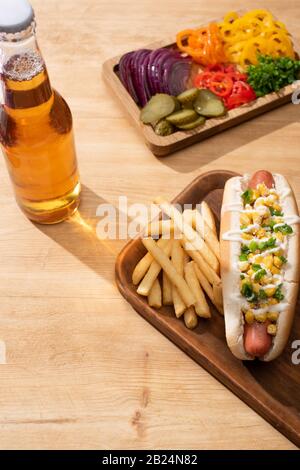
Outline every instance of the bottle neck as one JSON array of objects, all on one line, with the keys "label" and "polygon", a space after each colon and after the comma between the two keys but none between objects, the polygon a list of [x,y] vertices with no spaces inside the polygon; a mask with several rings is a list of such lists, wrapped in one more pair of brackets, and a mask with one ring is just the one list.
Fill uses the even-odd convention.
[{"label": "bottle neck", "polygon": [[34,32],[22,40],[14,41],[0,41],[0,74],[4,105],[13,109],[25,109],[39,106],[48,101],[52,96],[52,91],[45,63],[38,46]]}]

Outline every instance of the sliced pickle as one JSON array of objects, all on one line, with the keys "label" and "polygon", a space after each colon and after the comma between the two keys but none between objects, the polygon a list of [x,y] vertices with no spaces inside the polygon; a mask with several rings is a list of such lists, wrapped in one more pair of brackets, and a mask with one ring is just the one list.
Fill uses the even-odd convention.
[{"label": "sliced pickle", "polygon": [[174,112],[181,110],[181,104],[179,100],[174,96],[172,96],[173,99],[175,103],[175,107]]},{"label": "sliced pickle", "polygon": [[173,125],[165,119],[163,119],[156,124],[154,128],[155,133],[160,136],[167,136],[172,134],[173,132],[174,134],[175,129]]},{"label": "sliced pickle", "polygon": [[199,89],[197,88],[194,88],[187,90],[176,97],[183,106],[188,108],[197,98],[199,93]]},{"label": "sliced pickle", "polygon": [[175,111],[177,106],[177,102],[176,98],[166,94],[157,94],[151,98],[144,108],[142,109],[140,117],[141,121],[145,124],[150,124],[155,125],[162,119],[171,114]]},{"label": "sliced pickle", "polygon": [[196,120],[198,116],[197,117],[197,113],[194,110],[190,109],[184,109],[182,110],[174,113],[170,115],[165,119],[169,122],[170,122],[177,127],[180,125],[184,125]]},{"label": "sliced pickle", "polygon": [[209,117],[218,117],[224,115],[226,111],[223,101],[212,92],[209,90],[201,89],[196,100],[194,104],[194,108],[197,113],[202,116]]},{"label": "sliced pickle", "polygon": [[206,120],[204,116],[199,116],[196,120],[184,125],[177,125],[178,129],[183,130],[191,130],[196,128],[200,126],[205,124]]}]

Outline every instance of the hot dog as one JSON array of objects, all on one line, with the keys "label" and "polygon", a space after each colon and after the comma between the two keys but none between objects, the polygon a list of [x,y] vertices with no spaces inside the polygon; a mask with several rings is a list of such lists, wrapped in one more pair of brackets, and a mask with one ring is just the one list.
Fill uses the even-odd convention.
[{"label": "hot dog", "polygon": [[262,170],[255,173],[251,178],[248,176],[231,178],[225,185],[221,218],[221,271],[223,283],[224,311],[227,343],[235,356],[243,360],[259,359],[265,361],[273,360],[281,354],[287,342],[292,324],[297,300],[300,266],[299,258],[300,246],[299,214],[294,195],[286,179],[281,175]]}]

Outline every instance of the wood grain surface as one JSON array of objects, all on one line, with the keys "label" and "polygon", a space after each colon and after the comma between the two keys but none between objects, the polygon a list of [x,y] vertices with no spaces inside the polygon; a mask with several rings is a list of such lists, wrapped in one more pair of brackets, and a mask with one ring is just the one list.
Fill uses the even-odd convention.
[{"label": "wood grain surface", "polygon": [[[37,13],[39,40],[54,85],[68,101],[73,111],[79,162],[84,189],[81,218],[53,227],[35,227],[21,213],[15,203],[3,159],[0,164],[1,179],[0,196],[0,339],[6,343],[8,364],[0,366],[0,448],[5,449],[157,448],[198,449],[218,448],[291,449],[296,447],[135,313],[119,293],[114,282],[114,259],[126,241],[101,242],[96,236],[96,208],[103,202],[118,204],[119,195],[127,195],[130,202],[150,202],[157,193],[172,198],[198,175],[206,170],[225,169],[239,172],[252,171],[263,168],[284,173],[289,179],[300,203],[299,141],[299,107],[289,104],[162,160],[156,159],[101,79],[101,64],[109,58],[159,39],[174,34],[183,27],[196,25],[240,6],[233,0],[196,1],[187,3],[182,1],[134,0],[31,0]],[[300,17],[299,0],[289,0],[284,4],[278,0],[265,0],[264,5],[297,32]],[[242,7],[253,8],[253,2],[246,0]]]}]

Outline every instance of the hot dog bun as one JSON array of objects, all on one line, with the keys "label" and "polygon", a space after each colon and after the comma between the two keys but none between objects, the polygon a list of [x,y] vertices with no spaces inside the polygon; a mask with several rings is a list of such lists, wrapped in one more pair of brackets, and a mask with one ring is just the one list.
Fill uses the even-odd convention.
[{"label": "hot dog bun", "polygon": [[[241,360],[251,360],[255,358],[246,352],[244,345],[244,317],[242,311],[242,306],[245,299],[240,293],[240,277],[241,273],[238,267],[239,256],[241,252],[241,241],[226,240],[222,238],[227,232],[240,229],[240,212],[236,209],[239,205],[243,207],[241,195],[249,186],[250,176],[235,177],[227,181],[224,191],[221,219],[221,232],[220,236],[221,250],[221,270],[223,285],[224,311],[227,343],[233,354]],[[271,361],[281,354],[288,340],[293,321],[298,292],[300,268],[300,233],[299,224],[292,224],[293,234],[289,236],[286,256],[287,262],[283,276],[283,285],[285,293],[284,303],[285,307],[280,313],[277,323],[277,334],[272,340],[271,348],[265,355],[259,358],[264,361]],[[283,176],[278,174],[273,174],[276,192],[286,195],[281,201],[283,211],[285,216],[292,216],[299,215],[296,200],[289,184]]]}]

